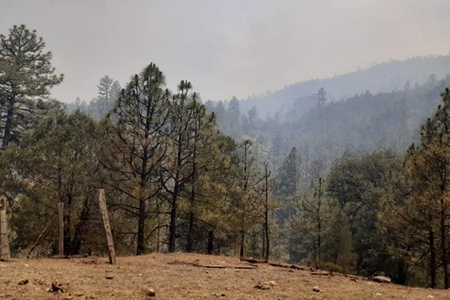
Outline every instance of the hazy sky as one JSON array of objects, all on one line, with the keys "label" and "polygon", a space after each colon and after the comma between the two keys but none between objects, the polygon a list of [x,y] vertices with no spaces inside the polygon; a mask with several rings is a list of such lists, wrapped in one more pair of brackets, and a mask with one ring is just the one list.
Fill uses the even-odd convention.
[{"label": "hazy sky", "polygon": [[370,63],[429,54],[448,54],[450,49],[449,31],[450,27],[450,0],[159,0],[0,0],[0,32],[5,34],[12,25],[23,23],[43,36],[49,50],[54,54],[54,65],[59,73],[65,73],[65,81],[53,90],[53,95],[63,102],[71,102],[78,96],[87,101],[96,95],[98,79],[107,74],[124,84],[132,74],[139,72],[147,63],[155,62],[167,76],[169,88],[174,89],[179,80],[188,79],[204,99],[227,99],[235,95],[240,98],[281,88],[288,84],[313,78],[320,78],[355,70],[358,66],[367,67]]}]

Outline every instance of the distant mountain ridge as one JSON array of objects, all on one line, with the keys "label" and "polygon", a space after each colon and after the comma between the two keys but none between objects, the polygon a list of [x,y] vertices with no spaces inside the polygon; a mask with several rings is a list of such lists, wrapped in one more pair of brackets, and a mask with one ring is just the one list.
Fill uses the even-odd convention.
[{"label": "distant mountain ridge", "polygon": [[[240,100],[241,111],[245,113],[253,107],[257,107],[260,116],[264,117],[268,115],[272,115],[276,112],[283,114],[290,110],[294,102],[302,99],[317,93],[320,88],[324,87],[328,94],[329,100],[338,100],[369,91],[373,94],[381,92],[390,92],[396,90],[403,90],[408,83],[412,88],[416,83],[421,84],[425,83],[430,79],[430,75],[434,74],[436,78],[442,78],[450,73],[450,55],[429,55],[431,56],[415,57],[400,61],[391,61],[375,65],[368,68],[345,74],[335,76],[330,78],[310,80],[293,84],[286,87],[275,92],[270,92],[263,95],[251,97],[244,100]],[[305,110],[311,106],[310,103],[306,105]]]}]

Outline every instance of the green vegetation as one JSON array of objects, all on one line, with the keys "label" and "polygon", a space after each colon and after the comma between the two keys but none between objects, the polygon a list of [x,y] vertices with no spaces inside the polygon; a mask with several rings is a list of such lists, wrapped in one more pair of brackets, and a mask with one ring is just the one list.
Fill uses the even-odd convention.
[{"label": "green vegetation", "polygon": [[[175,92],[167,88],[164,73],[152,62],[120,89],[120,83],[107,76],[100,78],[98,95],[88,104],[79,100],[66,106],[49,98],[49,90],[64,78],[54,74],[50,52],[44,52],[45,42],[23,25],[12,27],[8,37],[0,36],[0,137],[2,144],[0,155],[0,193],[8,198],[11,230],[12,255],[23,256],[42,233],[44,237],[37,246],[35,256],[49,256],[57,253],[57,206],[64,202],[64,251],[67,256],[106,251],[98,212],[97,189],[105,189],[117,252],[122,255],[181,251],[283,260],[329,270],[371,276],[383,273],[398,283],[450,288],[450,200],[449,195],[450,143],[450,77],[440,80],[432,75],[427,82],[413,88],[407,83],[403,90],[373,94],[366,92],[341,101],[334,101],[325,85],[293,102],[289,113],[277,112],[262,120],[257,106],[242,112],[240,101],[234,98],[228,103],[202,102],[190,82],[182,80]],[[438,106],[441,91],[442,103]]]}]

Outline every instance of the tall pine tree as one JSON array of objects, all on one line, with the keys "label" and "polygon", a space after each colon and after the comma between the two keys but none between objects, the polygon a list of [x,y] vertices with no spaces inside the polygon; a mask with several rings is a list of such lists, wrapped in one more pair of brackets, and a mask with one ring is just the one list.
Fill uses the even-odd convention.
[{"label": "tall pine tree", "polygon": [[154,200],[160,189],[160,177],[161,167],[166,160],[167,146],[166,133],[169,116],[168,102],[170,97],[169,91],[165,89],[165,76],[155,64],[149,64],[139,75],[135,75],[117,100],[116,107],[105,122],[105,132],[107,136],[107,141],[103,147],[103,153],[101,157],[101,162],[111,175],[105,179],[105,183],[113,189],[121,193],[125,200],[119,204],[123,209],[137,218],[137,254],[143,254],[145,250],[145,237],[146,220],[149,216],[147,212],[148,201]]},{"label": "tall pine tree", "polygon": [[44,52],[45,44],[42,38],[37,36],[36,31],[30,31],[23,24],[10,29],[8,36],[0,35],[0,137],[2,141],[2,149],[6,148],[11,142],[19,142],[23,130],[35,126],[42,116],[42,112],[52,107],[51,103],[47,103],[50,88],[60,83],[63,79],[63,75],[58,75],[54,74],[54,69],[51,64],[52,52]]}]

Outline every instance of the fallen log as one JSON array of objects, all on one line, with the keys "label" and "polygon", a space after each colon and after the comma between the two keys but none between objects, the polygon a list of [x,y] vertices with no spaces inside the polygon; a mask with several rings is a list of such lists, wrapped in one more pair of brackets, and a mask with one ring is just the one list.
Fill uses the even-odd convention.
[{"label": "fallen log", "polygon": [[267,264],[274,267],[286,268],[290,269],[301,270],[307,270],[307,268],[306,267],[292,264],[280,263],[276,262],[272,262],[265,260],[261,260],[250,257],[243,257],[239,259],[242,261],[244,261],[253,264]]},{"label": "fallen log", "polygon": [[198,267],[207,268],[226,269],[226,268],[237,269],[258,269],[258,267],[254,265],[236,265],[208,264],[201,264],[197,261],[193,262],[179,261],[171,261],[166,264],[175,265],[181,265]]},{"label": "fallen log", "polygon": [[315,271],[310,273],[311,275],[322,276],[328,276],[333,275],[333,273],[325,271]]},{"label": "fallen log", "polygon": [[268,263],[268,261],[266,260],[261,260],[250,257],[241,257],[240,260],[243,261],[256,264],[259,263]]},{"label": "fallen log", "polygon": [[272,262],[267,263],[271,266],[283,268],[293,269],[298,270],[306,270],[306,267],[290,264],[288,264],[282,263]]},{"label": "fallen log", "polygon": [[223,269],[227,268],[238,269],[257,269],[259,268],[255,266],[245,265],[208,265],[194,264],[192,265],[196,267],[209,268],[214,268]]}]

